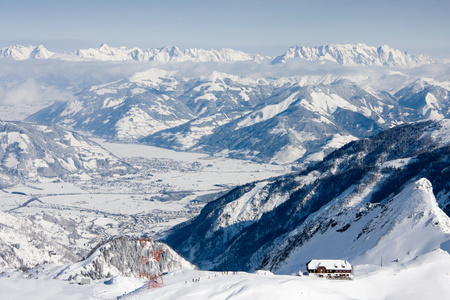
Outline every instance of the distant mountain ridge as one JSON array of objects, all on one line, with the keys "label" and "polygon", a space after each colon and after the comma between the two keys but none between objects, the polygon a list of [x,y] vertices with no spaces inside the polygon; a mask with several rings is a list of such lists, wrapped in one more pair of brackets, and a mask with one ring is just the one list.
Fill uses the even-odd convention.
[{"label": "distant mountain ridge", "polygon": [[379,66],[414,66],[433,63],[435,61],[424,55],[414,56],[408,53],[390,47],[386,45],[375,47],[368,46],[362,43],[356,44],[328,45],[315,47],[295,46],[288,49],[286,53],[275,58],[271,63],[284,63],[294,59],[300,59],[310,61],[329,61],[344,65],[366,65],[370,66],[374,65]]},{"label": "distant mountain ridge", "polygon": [[261,62],[266,58],[257,54],[248,54],[244,52],[227,48],[217,50],[213,49],[209,50],[193,48],[182,51],[177,46],[168,46],[160,48],[141,49],[136,47],[132,48],[122,47],[111,47],[103,43],[99,48],[80,49],[69,53],[59,53],[48,51],[43,45],[35,46],[18,46],[5,47],[0,49],[0,58],[11,58],[15,60],[40,59],[57,59],[73,61],[154,61],[162,63],[191,61],[196,62],[227,62],[248,61]]},{"label": "distant mountain ridge", "polygon": [[427,56],[423,55],[414,56],[410,54],[385,45],[377,47],[369,46],[362,43],[356,44],[334,44],[314,47],[300,46],[294,46],[290,48],[283,54],[274,58],[255,54],[249,54],[241,51],[225,48],[217,50],[213,49],[209,50],[194,48],[190,48],[183,51],[175,46],[168,46],[160,48],[141,49],[136,47],[132,48],[122,47],[113,47],[103,44],[98,48],[81,49],[68,53],[58,53],[49,51],[43,46],[16,46],[0,48],[0,58],[11,58],[15,60],[42,59],[78,60],[87,61],[154,61],[162,63],[191,61],[196,62],[228,62],[251,61],[258,63],[269,60],[272,64],[285,63],[294,59],[309,61],[328,61],[344,65],[393,66],[412,67],[424,64],[430,64],[436,62]]}]

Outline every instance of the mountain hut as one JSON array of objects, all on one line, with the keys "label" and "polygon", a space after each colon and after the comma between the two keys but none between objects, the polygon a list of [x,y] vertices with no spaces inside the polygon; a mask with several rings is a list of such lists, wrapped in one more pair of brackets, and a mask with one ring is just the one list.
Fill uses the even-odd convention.
[{"label": "mountain hut", "polygon": [[307,270],[310,276],[321,278],[334,279],[353,279],[354,275],[353,267],[348,261],[344,260],[317,259],[313,259],[306,264]]}]

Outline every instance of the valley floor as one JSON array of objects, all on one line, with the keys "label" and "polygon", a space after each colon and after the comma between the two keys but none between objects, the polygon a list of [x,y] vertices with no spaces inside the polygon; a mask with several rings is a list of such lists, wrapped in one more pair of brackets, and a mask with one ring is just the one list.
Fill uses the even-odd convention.
[{"label": "valley floor", "polygon": [[121,277],[115,277],[111,280],[95,281],[88,285],[70,284],[66,281],[46,279],[43,273],[39,279],[25,279],[22,273],[13,273],[7,276],[0,277],[0,289],[3,299],[115,299],[119,297],[123,299],[156,299],[160,300],[191,299],[199,300],[246,299],[401,299],[450,299],[450,256],[446,251],[437,250],[404,264],[400,262],[381,267],[370,265],[361,265],[355,267],[355,279],[351,281],[339,281],[284,275],[274,275],[267,271],[259,271],[253,274],[241,272],[232,273],[184,270],[165,275],[164,279],[165,287],[147,290],[147,284],[136,279]]},{"label": "valley floor", "polygon": [[111,177],[79,178],[75,177],[51,182],[27,183],[4,189],[0,193],[0,210],[19,216],[32,217],[34,223],[61,237],[62,241],[87,253],[99,242],[115,235],[128,235],[139,236],[144,234],[158,238],[168,229],[197,215],[205,204],[234,186],[287,173],[287,167],[268,164],[262,164],[195,153],[183,153],[165,149],[141,145],[107,143],[100,140],[95,140],[115,155],[124,160],[137,169],[137,173]]}]

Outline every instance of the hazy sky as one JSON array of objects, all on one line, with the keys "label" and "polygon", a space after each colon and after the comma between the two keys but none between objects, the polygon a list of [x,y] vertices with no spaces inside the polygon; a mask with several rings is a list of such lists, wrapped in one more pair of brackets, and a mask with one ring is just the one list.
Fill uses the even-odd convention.
[{"label": "hazy sky", "polygon": [[98,47],[103,43],[113,46],[149,48],[175,45],[183,49],[193,47],[209,49],[228,47],[248,52],[274,56],[281,54],[289,47],[295,45],[315,46],[333,43],[353,43],[362,42],[372,46],[385,44],[414,54],[423,53],[436,58],[450,58],[450,0],[320,0],[298,1],[282,0],[273,1],[263,0],[160,0],[156,1],[132,0],[68,0],[0,0],[0,47],[18,44],[42,44],[52,51],[71,51],[79,48]]}]

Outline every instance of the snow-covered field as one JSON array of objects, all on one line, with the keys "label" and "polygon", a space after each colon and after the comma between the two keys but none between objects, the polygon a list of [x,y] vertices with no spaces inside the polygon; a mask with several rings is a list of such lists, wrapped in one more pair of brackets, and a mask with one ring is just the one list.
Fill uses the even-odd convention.
[{"label": "snow-covered field", "polygon": [[[179,162],[180,168],[171,170],[157,175],[157,179],[160,179],[182,189],[188,189],[198,191],[207,190],[217,190],[217,186],[234,186],[282,174],[288,172],[287,167],[278,165],[256,163],[249,161],[225,158],[218,156],[209,156],[205,154],[181,152],[149,146],[132,144],[122,144],[103,142],[100,140],[94,140],[101,144],[104,148],[121,158],[129,158],[136,157],[163,162]],[[196,169],[191,172],[185,172],[183,164],[194,164]]]},{"label": "snow-covered field", "polygon": [[[0,192],[0,210],[13,214],[33,217],[36,224],[53,233],[62,237],[76,233],[78,247],[84,247],[86,252],[99,241],[115,235],[138,235],[147,234],[157,237],[170,227],[194,217],[207,202],[237,185],[286,173],[286,167],[267,164],[261,164],[194,153],[183,153],[165,149],[140,145],[107,143],[100,140],[96,140],[115,155],[127,162],[138,170],[136,174],[126,174],[109,177],[83,178],[76,177],[71,180],[40,183],[26,183],[5,189]],[[77,224],[68,228],[68,223]]]},{"label": "snow-covered field", "polygon": [[69,284],[69,282],[42,277],[38,279],[30,279],[24,278],[23,274],[17,272],[7,276],[0,277],[0,288],[2,299],[115,299],[119,298],[136,300],[141,299],[175,300],[182,299],[208,300],[213,299],[240,299],[244,300],[265,299],[383,299],[450,299],[450,256],[446,251],[436,250],[405,264],[399,263],[391,263],[382,267],[371,265],[360,265],[355,267],[355,279],[351,281],[346,281],[319,279],[303,276],[275,275],[266,271],[259,271],[254,274],[241,272],[235,273],[183,270],[168,274],[163,277],[165,287],[147,290],[147,282],[125,277],[116,277],[106,280],[94,281],[89,285]]}]

